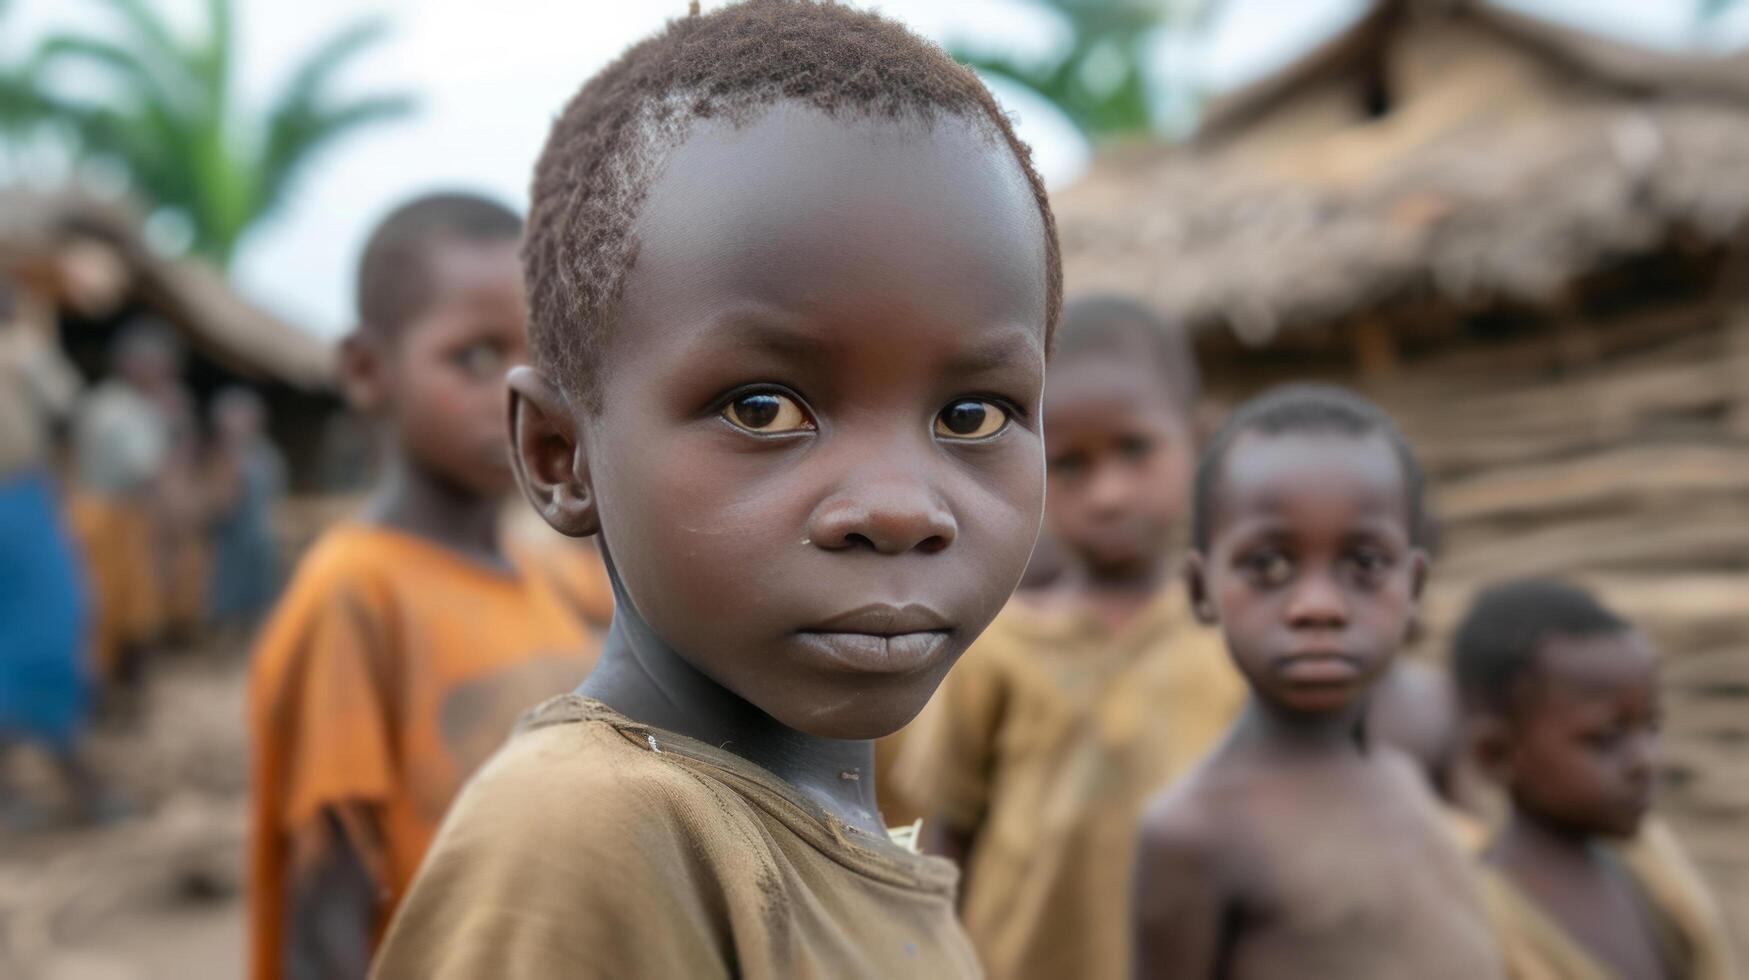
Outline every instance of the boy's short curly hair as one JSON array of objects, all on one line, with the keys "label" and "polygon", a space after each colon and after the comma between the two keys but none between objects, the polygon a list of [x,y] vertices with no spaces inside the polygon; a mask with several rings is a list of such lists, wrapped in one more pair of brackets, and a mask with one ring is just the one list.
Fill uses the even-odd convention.
[{"label": "boy's short curly hair", "polygon": [[1145,363],[1158,377],[1174,404],[1189,418],[1201,393],[1201,379],[1192,337],[1180,324],[1168,321],[1142,302],[1126,296],[1107,294],[1086,294],[1065,300],[1055,340],[1055,363],[1086,355],[1112,356]]},{"label": "boy's short curly hair", "polygon": [[1408,535],[1412,545],[1427,548],[1432,532],[1426,506],[1425,475],[1409,442],[1388,414],[1360,395],[1338,386],[1319,384],[1289,384],[1274,388],[1237,407],[1205,448],[1193,480],[1192,542],[1197,550],[1206,552],[1211,544],[1214,502],[1226,457],[1240,437],[1248,433],[1275,436],[1287,434],[1381,437],[1388,443],[1402,470],[1407,506]]},{"label": "boy's short curly hair", "polygon": [[976,76],[937,47],[892,21],[827,0],[752,0],[673,21],[661,33],[636,45],[586,83],[555,122],[536,167],[523,257],[530,304],[530,335],[537,362],[569,392],[594,405],[594,369],[638,247],[631,228],[662,163],[698,120],[739,118],[786,99],[833,114],[929,121],[941,114],[972,120],[984,127],[1014,154],[1035,195],[1046,238],[1047,330],[1053,328],[1061,305],[1061,267],[1055,225],[1043,184],[1011,123]]},{"label": "boy's short curly hair", "polygon": [[427,193],[399,205],[379,222],[367,241],[360,258],[355,291],[360,331],[383,338],[397,338],[404,326],[425,314],[440,288],[432,266],[432,251],[441,245],[460,243],[475,245],[517,241],[522,231],[522,219],[510,208],[490,198],[467,192]]},{"label": "boy's short curly hair", "polygon": [[1585,637],[1614,634],[1631,629],[1631,624],[1604,606],[1591,592],[1572,584],[1548,579],[1523,579],[1495,584],[1482,591],[1474,600],[1457,629],[1452,642],[1451,670],[1466,709],[1506,716],[1522,681],[1533,673],[1540,649],[1552,637]]}]

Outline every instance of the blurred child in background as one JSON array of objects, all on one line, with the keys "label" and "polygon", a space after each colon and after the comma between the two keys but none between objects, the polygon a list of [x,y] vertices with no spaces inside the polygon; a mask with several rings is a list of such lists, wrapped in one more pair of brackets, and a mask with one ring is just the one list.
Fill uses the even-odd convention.
[{"label": "blurred child in background", "polygon": [[1179,574],[1194,443],[1192,420],[1199,376],[1188,339],[1135,301],[1091,296],[1067,302],[1043,401],[1047,467],[1046,526],[1064,562],[1054,581],[1013,601],[949,675],[929,708],[906,732],[894,775],[901,795],[940,818],[932,838],[965,867],[962,914],[985,967],[993,977],[1127,978],[1129,885],[1137,823],[1144,801],[1185,771],[1215,744],[1243,702],[1244,686],[1220,647],[1218,634],[1195,623]]},{"label": "blurred child in background", "polygon": [[231,387],[217,393],[210,408],[212,439],[208,468],[211,500],[211,570],[207,584],[209,612],[214,625],[234,633],[248,631],[271,604],[279,586],[280,557],[273,519],[285,489],[286,471],[281,456],[265,434],[266,410],[259,396],[249,388]]},{"label": "blurred child in background", "polygon": [[1476,871],[1449,829],[1426,779],[1403,753],[1369,739],[1365,722],[1369,694],[1407,639],[1425,580],[1423,478],[1412,452],[1392,421],[1374,406],[1340,389],[1298,385],[1273,391],[1241,407],[1212,441],[1197,470],[1189,586],[1198,616],[1220,626],[1233,659],[1252,687],[1250,705],[1219,748],[1179,786],[1151,802],[1143,822],[1135,882],[1136,976],[1167,978],[1321,977],[1483,980],[1500,975],[1499,955],[1486,921]]},{"label": "blurred child in background", "polygon": [[[595,651],[571,604],[543,575],[528,570],[502,543],[499,520],[512,481],[505,430],[506,372],[525,358],[525,304],[517,252],[521,220],[501,205],[469,194],[437,194],[415,200],[389,214],[367,242],[358,276],[359,329],[344,347],[342,371],[349,402],[381,423],[392,454],[373,499],[360,519],[333,527],[313,546],[261,634],[250,681],[250,729],[254,745],[250,903],[252,976],[346,978],[364,976],[371,950],[461,785],[509,733],[521,711],[575,686],[589,671]],[[230,439],[245,440],[256,425],[235,402]]]},{"label": "blurred child in background", "polygon": [[206,625],[210,555],[208,527],[212,503],[203,462],[205,448],[201,422],[192,392],[178,379],[158,393],[159,411],[168,424],[169,442],[151,497],[155,568],[161,602],[160,638],[167,645],[186,646],[197,640]]},{"label": "blurred child in background", "polygon": [[[62,356],[49,330],[16,307],[9,283],[0,278],[0,771],[4,770],[6,749],[26,742],[46,749],[59,769],[77,816],[99,816],[104,798],[98,780],[79,751],[89,716],[91,687],[85,648],[89,599],[57,497],[51,462],[52,428],[71,411],[81,385],[75,369]],[[0,782],[0,823],[12,829],[41,821],[41,815]]]},{"label": "blurred child in background", "polygon": [[1605,608],[1583,589],[1553,581],[1523,580],[1490,587],[1477,598],[1456,633],[1452,666],[1470,723],[1476,760],[1507,789],[1511,812],[1484,852],[1489,901],[1514,980],[1587,980],[1657,978],[1721,980],[1735,976],[1717,909],[1668,830],[1648,819],[1653,796],[1660,719],[1658,656],[1646,635]]}]

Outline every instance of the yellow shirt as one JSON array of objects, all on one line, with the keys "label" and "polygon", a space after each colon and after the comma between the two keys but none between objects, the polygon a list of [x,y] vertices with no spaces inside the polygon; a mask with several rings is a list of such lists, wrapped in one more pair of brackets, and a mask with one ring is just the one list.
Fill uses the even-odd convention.
[{"label": "yellow shirt", "polygon": [[253,977],[266,980],[279,976],[291,842],[329,806],[361,803],[374,815],[383,852],[361,855],[380,878],[387,912],[403,893],[462,782],[506,740],[521,713],[579,684],[599,654],[570,597],[539,573],[496,571],[411,534],[359,524],[334,527],[312,548],[261,634],[253,659],[249,694],[253,768],[249,889]]},{"label": "yellow shirt", "polygon": [[[1734,980],[1737,976],[1720,916],[1700,877],[1665,824],[1653,818],[1646,823],[1637,837],[1617,852],[1624,866],[1632,873],[1660,923],[1659,944],[1677,964],[1683,980]],[[1614,980],[1615,973],[1597,960],[1527,896],[1496,871],[1484,869],[1484,891],[1488,911],[1506,959],[1510,980]]]},{"label": "yellow shirt", "polygon": [[391,927],[372,975],[382,980],[546,980],[550,978],[886,978],[942,980],[980,975],[973,952],[954,914],[953,865],[866,835],[834,819],[778,777],[727,751],[632,721],[597,701],[570,694],[545,704],[460,796]]},{"label": "yellow shirt", "polygon": [[967,928],[991,977],[1124,978],[1129,977],[1131,876],[1139,815],[1149,797],[1192,767],[1218,742],[1243,704],[1248,690],[1225,652],[1218,632],[1196,625],[1181,587],[1168,590],[1116,636],[1094,620],[1012,603],[956,665],[929,706],[907,730],[892,776],[905,799],[959,828],[977,828],[962,909]]}]

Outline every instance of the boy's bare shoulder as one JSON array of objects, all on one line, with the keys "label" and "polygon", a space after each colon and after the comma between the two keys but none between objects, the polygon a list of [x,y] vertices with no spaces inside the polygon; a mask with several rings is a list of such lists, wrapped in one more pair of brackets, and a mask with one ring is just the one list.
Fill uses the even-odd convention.
[{"label": "boy's bare shoulder", "polygon": [[1228,759],[1219,749],[1178,783],[1156,794],[1145,806],[1140,823],[1140,844],[1145,862],[1208,867],[1228,853],[1236,836],[1241,833],[1242,822],[1236,819],[1245,815],[1250,781],[1247,770]]}]

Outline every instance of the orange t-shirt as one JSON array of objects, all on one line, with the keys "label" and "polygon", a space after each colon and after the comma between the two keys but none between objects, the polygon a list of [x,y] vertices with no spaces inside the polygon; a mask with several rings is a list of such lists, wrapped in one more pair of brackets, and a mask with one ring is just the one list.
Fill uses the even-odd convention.
[{"label": "orange t-shirt", "polygon": [[508,737],[520,713],[579,684],[593,665],[600,648],[578,613],[600,597],[573,596],[535,561],[513,560],[518,572],[497,571],[408,533],[347,523],[328,531],[312,548],[261,635],[254,659],[249,691],[253,768],[250,898],[252,975],[261,980],[280,976],[291,843],[329,807],[346,803],[367,807],[381,836],[381,853],[363,855],[385,896],[376,925],[379,936],[463,783]]}]

